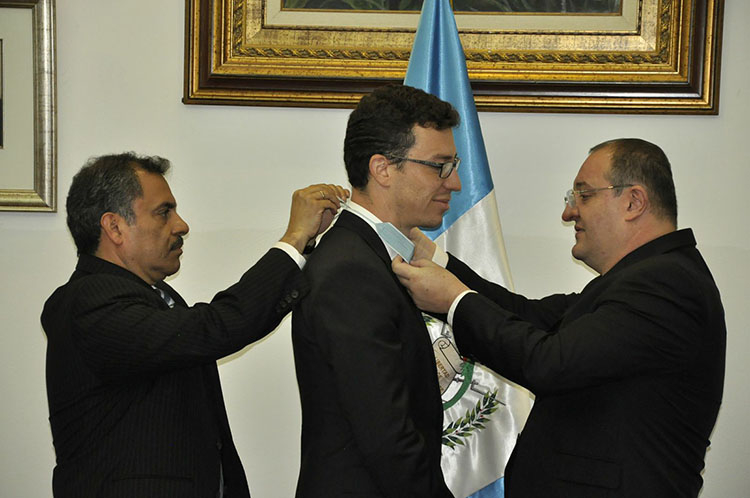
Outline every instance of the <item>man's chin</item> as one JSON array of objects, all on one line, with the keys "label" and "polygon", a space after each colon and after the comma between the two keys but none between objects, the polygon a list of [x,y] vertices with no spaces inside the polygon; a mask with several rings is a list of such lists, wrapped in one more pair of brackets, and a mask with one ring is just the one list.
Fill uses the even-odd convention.
[{"label": "man's chin", "polygon": [[439,227],[440,225],[440,223],[439,223],[435,225],[421,225],[418,227],[422,232],[431,231]]},{"label": "man's chin", "polygon": [[580,244],[576,244],[571,248],[571,253],[574,259],[581,261],[582,261],[583,257],[583,253],[582,248],[578,245]]},{"label": "man's chin", "polygon": [[423,230],[431,230],[439,227],[441,224],[443,220],[442,216],[441,216],[436,220],[423,220],[421,224],[420,222],[419,228]]},{"label": "man's chin", "polygon": [[164,276],[164,278],[176,274],[179,270],[181,265],[180,264],[179,259],[176,263],[163,270]]}]

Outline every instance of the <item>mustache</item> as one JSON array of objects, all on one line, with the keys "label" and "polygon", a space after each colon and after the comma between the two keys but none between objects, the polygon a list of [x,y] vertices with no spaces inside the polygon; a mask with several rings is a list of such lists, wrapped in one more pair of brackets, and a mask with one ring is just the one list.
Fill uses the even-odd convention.
[{"label": "mustache", "polygon": [[178,249],[182,247],[184,243],[182,236],[177,236],[177,240],[174,242],[170,248],[170,250],[174,250]]}]

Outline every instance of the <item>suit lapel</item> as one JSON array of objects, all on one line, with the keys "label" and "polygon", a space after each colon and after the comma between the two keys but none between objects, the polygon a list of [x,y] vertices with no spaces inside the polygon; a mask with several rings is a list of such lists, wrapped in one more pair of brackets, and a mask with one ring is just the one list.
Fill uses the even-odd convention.
[{"label": "suit lapel", "polygon": [[362,238],[373,250],[382,261],[390,267],[391,261],[387,251],[383,242],[377,234],[368,223],[358,216],[347,211],[343,211],[336,222],[335,228],[340,228],[352,231]]},{"label": "suit lapel", "polygon": [[375,231],[368,223],[358,216],[345,210],[339,216],[333,229],[344,229],[353,232],[365,241],[387,268],[389,273],[406,299],[419,314],[421,320],[421,314],[414,304],[406,289],[400,282],[391,269],[391,260],[384,243]]}]

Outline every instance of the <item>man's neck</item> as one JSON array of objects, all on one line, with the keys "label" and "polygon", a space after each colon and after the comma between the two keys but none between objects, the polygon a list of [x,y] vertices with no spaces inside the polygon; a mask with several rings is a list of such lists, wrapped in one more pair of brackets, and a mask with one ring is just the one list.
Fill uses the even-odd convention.
[{"label": "man's neck", "polygon": [[363,207],[379,218],[384,221],[389,221],[387,220],[383,220],[381,211],[384,211],[381,209],[379,209],[379,203],[374,201],[373,196],[364,191],[355,188],[352,192],[351,200],[357,204]]},{"label": "man's neck", "polygon": [[106,244],[102,244],[101,241],[99,247],[94,254],[94,256],[126,269],[140,278],[150,285],[156,284],[156,281],[150,278],[144,273],[137,270],[129,264],[113,246]]},{"label": "man's neck", "polygon": [[[353,189],[351,200],[367,210],[378,218],[382,222],[387,222],[391,223],[404,233],[404,228],[399,226],[397,217],[393,210],[390,202],[379,192],[374,193],[364,191],[357,189]],[[409,227],[404,235],[408,235]]]}]

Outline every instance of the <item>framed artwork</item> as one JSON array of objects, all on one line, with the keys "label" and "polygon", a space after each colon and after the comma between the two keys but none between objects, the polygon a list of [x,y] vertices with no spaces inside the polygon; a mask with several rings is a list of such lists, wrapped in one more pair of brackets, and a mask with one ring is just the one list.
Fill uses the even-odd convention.
[{"label": "framed artwork", "polygon": [[[491,111],[589,112],[717,114],[723,0],[452,0],[478,110]],[[334,107],[353,107],[362,95],[383,84],[403,81],[423,0],[186,0],[185,80],[183,102],[190,104],[221,104]]]},{"label": "framed artwork", "polygon": [[[535,13],[583,13],[587,14],[602,13],[615,13],[619,11],[620,5],[620,0],[452,0],[451,5],[456,12]],[[285,0],[284,8],[293,9],[327,10],[392,11],[420,11],[424,0]]]},{"label": "framed artwork", "polygon": [[0,0],[0,82],[1,111],[0,126],[2,137],[2,146],[0,150],[0,210],[11,211],[56,211],[56,160],[55,59],[54,0]]}]

